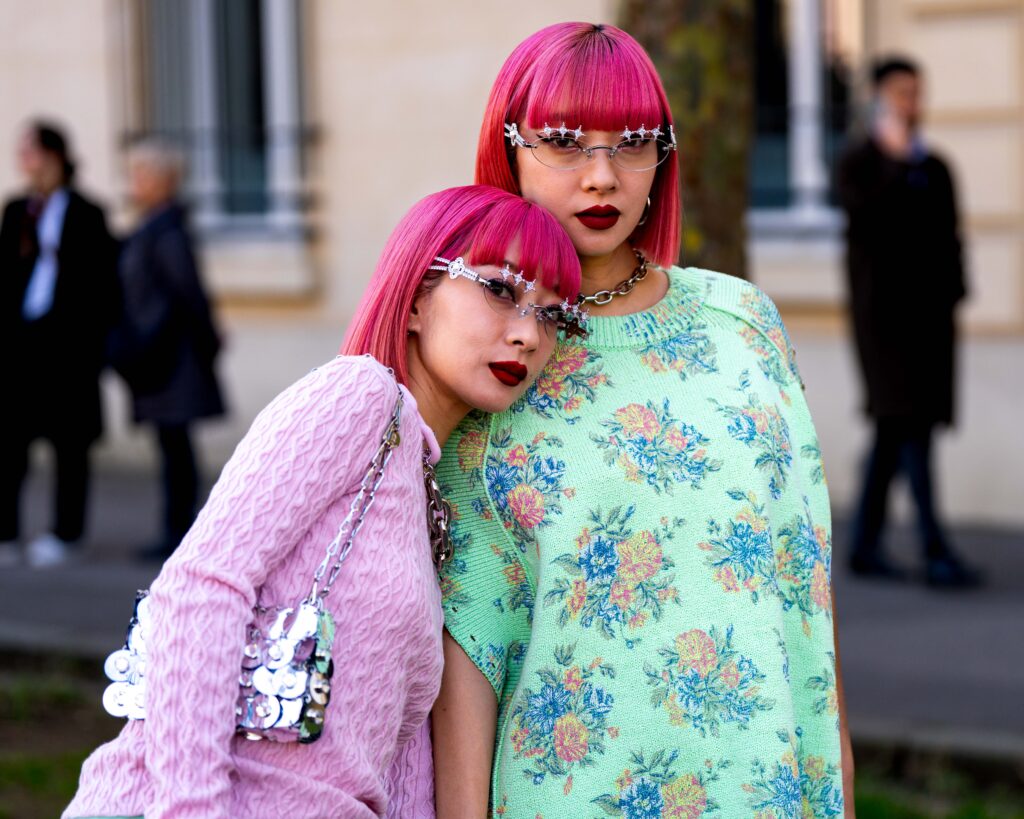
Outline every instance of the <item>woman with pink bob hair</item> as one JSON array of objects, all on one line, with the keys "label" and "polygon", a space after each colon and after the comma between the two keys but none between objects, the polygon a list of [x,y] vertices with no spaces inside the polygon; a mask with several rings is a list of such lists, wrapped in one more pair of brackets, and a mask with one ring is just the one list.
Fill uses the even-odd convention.
[{"label": "woman with pink bob hair", "polygon": [[476,180],[518,194],[552,212],[569,235],[582,264],[580,308],[589,315],[587,338],[565,338],[522,401],[491,417],[469,416],[451,436],[437,472],[448,499],[459,512],[451,528],[457,555],[442,571],[445,671],[432,719],[439,817],[736,817],[852,816],[852,774],[834,632],[829,504],[817,440],[788,336],[772,301],[752,284],[721,273],[676,266],[681,231],[676,127],[662,84],[646,52],[628,33],[609,25],[563,23],[540,30],[514,49],[493,84],[478,142]]},{"label": "woman with pink bob hair", "polygon": [[[297,381],[263,409],[229,461],[192,529],[164,566],[146,598],[145,669],[134,666],[133,695],[121,735],[95,751],[83,764],[79,789],[64,817],[434,817],[433,781],[428,714],[440,686],[442,667],[442,616],[435,570],[449,548],[431,469],[452,429],[472,408],[499,413],[520,397],[545,365],[560,331],[583,332],[571,307],[578,293],[580,269],[572,244],[555,219],[540,207],[492,187],[467,185],[428,196],[413,206],[390,236],[338,356]],[[338,637],[327,637],[336,673],[306,690],[286,666],[256,681],[268,666],[243,665],[243,639],[255,605],[286,605],[305,598],[331,613]],[[316,745],[259,740],[259,730],[283,740],[285,701],[269,697],[302,697],[302,731],[315,724]],[[240,685],[255,685],[263,698],[251,714],[241,706]],[[368,468],[381,451],[389,452],[379,471]],[[114,672],[128,647],[108,661]],[[342,533],[353,543],[346,555]]]}]

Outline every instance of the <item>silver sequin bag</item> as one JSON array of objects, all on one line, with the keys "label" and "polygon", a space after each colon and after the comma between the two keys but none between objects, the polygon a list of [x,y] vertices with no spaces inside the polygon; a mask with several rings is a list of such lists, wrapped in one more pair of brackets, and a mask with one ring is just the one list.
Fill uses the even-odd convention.
[{"label": "silver sequin bag", "polygon": [[[256,606],[246,632],[238,680],[239,692],[235,705],[236,731],[249,739],[310,743],[320,738],[330,697],[333,662],[331,655],[335,631],[334,619],[323,602],[333,585],[374,500],[393,450],[400,444],[399,427],[403,401],[400,390],[393,414],[345,518],[314,574],[310,594],[292,606]],[[146,678],[151,620],[149,590],[139,590],[123,647],[109,655],[103,668],[111,683],[103,694],[103,706],[112,716],[143,720],[146,715]]]}]

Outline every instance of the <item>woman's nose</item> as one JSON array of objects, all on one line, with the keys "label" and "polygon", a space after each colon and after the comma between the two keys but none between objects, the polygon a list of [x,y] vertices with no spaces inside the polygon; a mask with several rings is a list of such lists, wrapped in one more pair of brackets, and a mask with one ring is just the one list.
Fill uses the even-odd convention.
[{"label": "woman's nose", "polygon": [[529,309],[524,313],[518,309],[508,323],[507,339],[509,343],[531,352],[539,346],[541,334],[541,329],[533,309]]},{"label": "woman's nose", "polygon": [[582,167],[581,174],[581,184],[585,190],[593,190],[610,191],[618,188],[618,170],[611,158],[610,151],[604,149],[592,150],[589,157]]}]

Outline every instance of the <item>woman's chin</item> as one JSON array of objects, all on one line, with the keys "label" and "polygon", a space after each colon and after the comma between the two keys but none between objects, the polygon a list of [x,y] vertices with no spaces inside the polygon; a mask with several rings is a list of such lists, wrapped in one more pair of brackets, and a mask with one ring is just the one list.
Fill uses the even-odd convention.
[{"label": "woman's chin", "polygon": [[478,410],[492,414],[504,412],[512,406],[525,392],[525,388],[521,385],[517,387],[509,387],[496,383],[497,389],[482,390],[472,396],[467,397],[466,403]]},{"label": "woman's chin", "polygon": [[569,232],[579,257],[596,257],[610,255],[621,245],[628,240],[630,233],[621,228],[617,224],[615,228],[605,231],[592,230],[580,225]]}]

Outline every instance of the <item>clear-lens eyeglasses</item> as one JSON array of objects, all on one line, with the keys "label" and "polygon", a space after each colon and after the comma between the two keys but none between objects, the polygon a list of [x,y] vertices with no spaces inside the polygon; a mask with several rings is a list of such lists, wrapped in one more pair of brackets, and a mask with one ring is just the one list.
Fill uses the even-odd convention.
[{"label": "clear-lens eyeglasses", "polygon": [[564,300],[561,304],[545,306],[529,302],[522,304],[515,288],[521,285],[524,295],[535,290],[535,283],[527,278],[520,272],[513,272],[508,265],[504,265],[497,276],[489,278],[480,275],[466,265],[462,257],[450,260],[435,256],[436,264],[429,266],[430,270],[446,272],[451,279],[463,278],[481,285],[487,303],[498,313],[506,316],[513,312],[520,317],[527,317],[532,311],[538,324],[547,335],[553,336],[560,331],[569,336],[586,336],[585,323],[589,314],[577,305]]},{"label": "clear-lens eyeglasses", "polygon": [[580,127],[573,129],[567,128],[564,123],[556,129],[545,124],[534,141],[528,141],[521,136],[516,123],[505,123],[505,135],[512,146],[529,149],[535,158],[546,166],[558,170],[576,170],[593,158],[596,150],[608,150],[609,159],[621,168],[630,171],[643,171],[655,168],[677,149],[673,126],[669,125],[666,133],[659,126],[649,129],[642,125],[636,130],[627,128],[619,135],[623,138],[615,146],[601,145],[585,145],[579,140],[586,135]]}]

